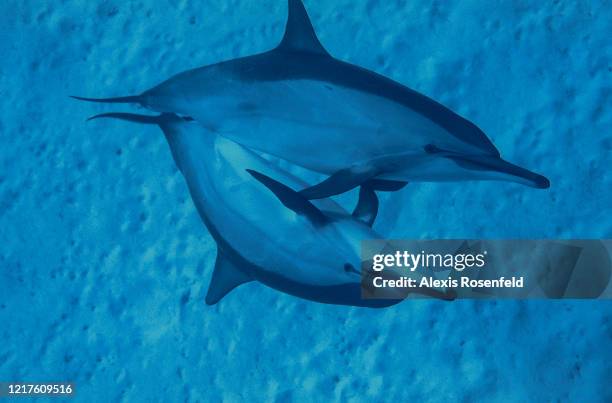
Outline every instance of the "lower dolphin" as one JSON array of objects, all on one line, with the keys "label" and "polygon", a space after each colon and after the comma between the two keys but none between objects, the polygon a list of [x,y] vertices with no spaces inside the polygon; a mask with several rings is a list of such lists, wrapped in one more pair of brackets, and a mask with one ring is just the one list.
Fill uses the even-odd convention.
[{"label": "lower dolphin", "polygon": [[[158,124],[163,130],[175,161],[183,175],[200,216],[218,245],[216,264],[206,299],[206,304],[215,304],[236,286],[252,281],[257,281],[282,292],[305,299],[323,303],[380,308],[396,304],[403,299],[398,295],[389,295],[390,299],[362,299],[360,246],[361,240],[381,238],[369,226],[330,200],[308,201],[289,187],[300,188],[304,183],[254,153],[231,141],[211,133],[195,123],[171,114],[165,114],[155,117],[121,113],[111,113],[95,116],[118,118],[137,122]],[[422,289],[418,292],[445,299],[452,299],[448,294],[432,289]],[[368,201],[360,201],[361,212],[367,217]]]}]

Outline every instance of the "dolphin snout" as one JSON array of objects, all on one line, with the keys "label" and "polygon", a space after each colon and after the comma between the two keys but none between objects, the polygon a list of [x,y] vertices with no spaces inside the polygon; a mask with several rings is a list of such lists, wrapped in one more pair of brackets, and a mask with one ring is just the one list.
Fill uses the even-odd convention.
[{"label": "dolphin snout", "polygon": [[545,177],[541,175],[535,174],[534,174],[537,178],[535,183],[537,188],[546,189],[550,187],[550,181]]},{"label": "dolphin snout", "polygon": [[482,172],[481,178],[485,179],[500,180],[514,182],[529,186],[534,188],[545,189],[550,187],[550,182],[546,177],[506,161],[496,156],[477,156],[455,155],[450,155],[447,157],[454,160],[459,164],[470,170]]},{"label": "dolphin snout", "polygon": [[519,166],[510,163],[500,158],[495,158],[496,161],[491,164],[495,171],[504,174],[510,175],[514,178],[507,178],[519,183],[522,183],[528,186],[541,189],[546,189],[550,187],[550,181],[544,176],[528,170]]}]

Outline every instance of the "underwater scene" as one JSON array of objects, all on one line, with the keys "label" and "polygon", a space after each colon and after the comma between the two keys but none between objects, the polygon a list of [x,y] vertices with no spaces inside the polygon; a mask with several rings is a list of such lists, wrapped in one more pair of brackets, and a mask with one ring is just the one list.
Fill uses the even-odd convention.
[{"label": "underwater scene", "polygon": [[[606,0],[558,1],[209,0],[197,1],[145,0],[59,0],[38,2],[6,0],[0,4],[0,103],[0,400],[26,396],[34,401],[337,402],[612,402],[612,304],[609,299],[463,299],[429,288],[417,299],[363,299],[361,291],[361,241],[376,239],[401,240],[471,239],[492,240],[612,239],[612,3]],[[34,392],[33,383],[59,385],[54,392]],[[25,383],[27,393],[13,389]]]}]

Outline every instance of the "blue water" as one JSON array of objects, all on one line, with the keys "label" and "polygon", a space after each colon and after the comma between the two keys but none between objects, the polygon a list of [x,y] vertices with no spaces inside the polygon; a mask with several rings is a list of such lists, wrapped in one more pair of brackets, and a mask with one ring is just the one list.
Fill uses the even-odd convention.
[{"label": "blue water", "polygon": [[[86,117],[110,107],[74,102],[67,95],[118,95],[137,93],[182,70],[269,49],[281,39],[287,8],[283,0],[133,1],[77,1],[29,2],[6,0],[0,4],[0,336],[0,380],[76,381],[79,401],[433,401],[612,401],[612,304],[607,301],[406,302],[382,311],[322,305],[300,300],[253,283],[239,287],[213,308],[203,304],[216,249],[199,218],[159,130],[116,122],[84,122]],[[505,183],[411,184],[399,193],[384,195],[377,230],[392,238],[610,238],[612,234],[612,95],[610,34],[612,7],[609,1],[502,2],[356,1],[305,2],[322,43],[334,56],[382,73],[438,100],[474,122],[487,133],[506,159],[548,176],[553,186],[545,191]],[[350,204],[355,194],[340,198]]]}]

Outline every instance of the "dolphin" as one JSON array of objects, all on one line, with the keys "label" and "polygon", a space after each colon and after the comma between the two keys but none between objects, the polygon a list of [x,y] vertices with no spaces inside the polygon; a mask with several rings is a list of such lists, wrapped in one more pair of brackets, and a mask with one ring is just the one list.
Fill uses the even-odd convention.
[{"label": "dolphin", "polygon": [[[378,308],[387,307],[401,302],[403,297],[391,290],[388,299],[362,299],[360,246],[363,239],[381,239],[357,214],[350,214],[330,199],[310,201],[292,189],[305,185],[299,179],[277,167],[257,154],[223,137],[215,135],[190,119],[171,114],[148,116],[126,113],[106,113],[91,118],[113,118],[158,125],[165,135],[175,162],[185,179],[198,213],[217,244],[217,256],[214,270],[205,301],[210,305],[215,304],[234,288],[249,281],[256,281],[282,292],[305,299],[323,303]],[[452,294],[435,289],[420,288],[417,292],[442,299],[453,299]],[[361,211],[368,212],[367,201],[361,200]],[[399,278],[399,273],[387,272],[390,278]]]},{"label": "dolphin", "polygon": [[154,111],[191,117],[212,133],[219,134],[254,150],[267,153],[314,171],[329,175],[323,182],[301,191],[307,199],[317,199],[342,193],[363,184],[376,190],[373,180],[385,187],[399,188],[408,181],[494,180],[515,182],[537,188],[548,188],[551,182],[545,177],[505,161],[489,138],[476,125],[437,102],[393,80],[363,68],[334,58],[324,49],[317,36],[301,0],[289,0],[286,29],[280,44],[270,51],[185,71],[138,95],[102,99],[74,97],[85,101],[120,103],[135,103]]}]

